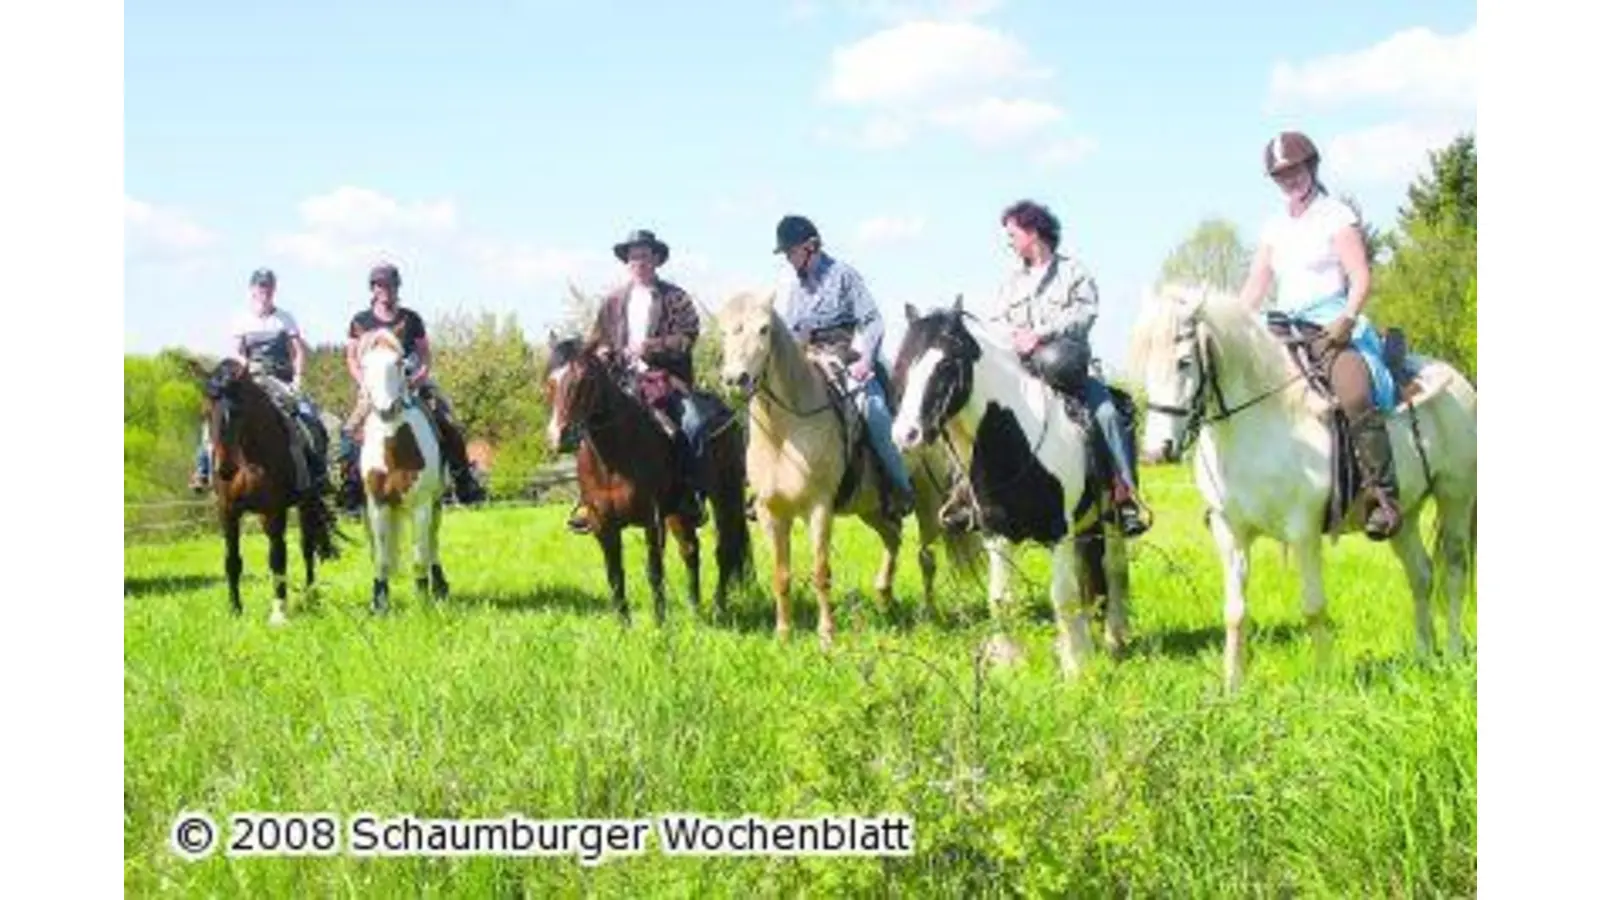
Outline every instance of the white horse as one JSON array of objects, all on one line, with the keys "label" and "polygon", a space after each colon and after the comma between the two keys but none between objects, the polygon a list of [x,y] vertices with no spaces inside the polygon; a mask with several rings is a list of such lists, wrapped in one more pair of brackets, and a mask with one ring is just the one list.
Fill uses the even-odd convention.
[{"label": "white horse", "polygon": [[[1321,552],[1333,475],[1330,461],[1332,434],[1323,417],[1333,405],[1306,383],[1285,346],[1267,327],[1261,316],[1230,295],[1166,284],[1149,296],[1133,337],[1131,363],[1147,388],[1147,421],[1142,450],[1146,458],[1179,459],[1191,434],[1197,434],[1194,475],[1208,508],[1207,520],[1222,560],[1225,578],[1225,679],[1230,690],[1242,683],[1249,551],[1256,537],[1272,537],[1293,551],[1301,577],[1303,608],[1320,662],[1328,652]],[[1450,652],[1461,652],[1461,603],[1475,545],[1476,483],[1476,392],[1465,376],[1444,362],[1418,358],[1422,363],[1411,397],[1387,417],[1404,526],[1390,541],[1405,570],[1413,597],[1417,648],[1423,656],[1433,653],[1432,572],[1442,559],[1449,605]],[[1438,519],[1432,562],[1420,535],[1421,506],[1432,495]],[[1362,504],[1354,503],[1333,537],[1361,528]]]},{"label": "white horse", "polygon": [[[1007,549],[1030,539],[1049,547],[1052,555],[1051,601],[1058,629],[1056,649],[1065,676],[1079,672],[1093,648],[1088,629],[1088,608],[1094,597],[1082,578],[1090,560],[1079,538],[1101,512],[1107,493],[1094,489],[1088,472],[1091,433],[1067,415],[1064,403],[1054,390],[1024,368],[1013,348],[964,312],[959,297],[953,307],[919,316],[914,307],[906,306],[907,328],[895,367],[895,382],[903,397],[893,428],[894,439],[901,448],[924,448],[946,434],[959,466],[968,476],[990,560],[989,599],[991,617],[1003,624],[1003,607],[1010,604]],[[1127,639],[1128,564],[1124,537],[1116,527],[1104,528],[1106,583],[1106,642],[1113,651],[1121,650]],[[1002,624],[987,652],[1003,661],[1017,654]]]},{"label": "white horse", "polygon": [[418,402],[403,372],[402,338],[386,328],[364,334],[357,348],[362,388],[370,406],[363,420],[359,470],[367,501],[367,521],[375,571],[371,609],[379,614],[388,610],[388,577],[397,567],[399,531],[408,514],[413,528],[418,590],[441,600],[448,595],[448,584],[439,560],[438,543],[444,485],[440,445],[433,424]]}]

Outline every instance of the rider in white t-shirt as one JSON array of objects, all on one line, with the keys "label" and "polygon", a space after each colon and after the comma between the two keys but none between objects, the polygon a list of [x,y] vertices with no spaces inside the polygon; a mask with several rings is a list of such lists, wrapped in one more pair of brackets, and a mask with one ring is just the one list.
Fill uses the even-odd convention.
[{"label": "rider in white t-shirt", "polygon": [[[302,422],[305,432],[291,434],[296,465],[306,467],[301,477],[308,477],[311,488],[320,491],[326,487],[326,465],[322,455],[326,452],[327,438],[315,406],[303,390],[302,381],[308,350],[297,324],[291,314],[275,305],[276,276],[270,269],[257,269],[250,277],[252,307],[236,316],[230,331],[230,348],[233,355],[242,361],[253,378],[285,413]],[[203,422],[190,488],[200,492],[210,484],[209,434]]]},{"label": "rider in white t-shirt", "polygon": [[1327,371],[1339,404],[1351,426],[1362,481],[1372,502],[1364,529],[1370,538],[1381,541],[1394,535],[1401,523],[1391,449],[1385,422],[1385,410],[1393,406],[1394,385],[1383,361],[1380,340],[1363,313],[1370,289],[1370,273],[1359,218],[1350,206],[1330,196],[1316,175],[1321,155],[1307,136],[1293,131],[1281,133],[1266,146],[1266,171],[1286,197],[1286,208],[1267,221],[1241,299],[1258,309],[1276,276],[1279,309],[1293,318],[1321,327],[1326,338],[1319,364]]}]

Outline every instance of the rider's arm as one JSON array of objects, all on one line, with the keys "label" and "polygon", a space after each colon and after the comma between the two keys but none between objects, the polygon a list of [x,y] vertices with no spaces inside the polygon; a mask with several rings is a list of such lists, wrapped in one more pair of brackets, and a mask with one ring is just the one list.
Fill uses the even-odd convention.
[{"label": "rider's arm", "polygon": [[1267,294],[1273,278],[1270,245],[1263,240],[1258,246],[1247,278],[1240,294],[1240,302],[1252,311],[1258,311]]},{"label": "rider's arm", "polygon": [[1367,301],[1370,288],[1370,269],[1368,264],[1364,236],[1355,226],[1347,225],[1340,228],[1334,235],[1334,246],[1348,279],[1348,297],[1344,314],[1352,319],[1360,316]]},{"label": "rider's arm", "polygon": [[686,293],[679,293],[667,300],[665,334],[656,338],[648,338],[642,342],[641,354],[646,362],[654,365],[662,357],[684,356],[691,353],[699,333],[699,319],[692,300]]},{"label": "rider's arm", "polygon": [[851,347],[869,363],[875,362],[884,332],[884,326],[875,301],[860,274],[850,269],[842,279],[841,289],[845,291],[857,324],[857,329]]},{"label": "rider's arm", "polygon": [[302,383],[309,353],[302,335],[296,330],[290,337],[292,371],[294,384],[298,385]]},{"label": "rider's arm", "polygon": [[1045,342],[1064,333],[1073,332],[1085,336],[1096,321],[1098,313],[1098,289],[1095,280],[1081,264],[1070,258],[1062,258],[1058,273],[1059,287],[1049,291],[1039,300],[1046,306],[1041,310],[1039,336]]},{"label": "rider's arm", "polygon": [[427,337],[423,335],[415,338],[415,356],[418,362],[418,367],[414,377],[419,382],[429,376],[431,368],[431,349]]}]

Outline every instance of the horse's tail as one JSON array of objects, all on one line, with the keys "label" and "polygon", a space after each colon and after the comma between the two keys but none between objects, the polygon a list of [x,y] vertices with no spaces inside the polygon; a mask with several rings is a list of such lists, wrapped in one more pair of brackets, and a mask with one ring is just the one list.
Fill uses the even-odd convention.
[{"label": "horse's tail", "polygon": [[336,542],[347,542],[348,538],[339,528],[336,519],[320,493],[313,490],[300,500],[300,524],[316,555],[323,561],[335,559],[339,556]]},{"label": "horse's tail", "polygon": [[716,557],[721,577],[732,583],[742,583],[752,575],[752,544],[750,530],[744,507],[744,491],[746,477],[744,433],[737,420],[729,420],[724,430],[711,439],[711,457],[710,498],[717,531]]}]

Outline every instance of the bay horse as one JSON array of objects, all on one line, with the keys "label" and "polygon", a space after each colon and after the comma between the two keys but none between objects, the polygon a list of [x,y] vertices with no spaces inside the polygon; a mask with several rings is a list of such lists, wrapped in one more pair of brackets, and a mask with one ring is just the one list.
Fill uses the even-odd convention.
[{"label": "bay horse", "polygon": [[[1329,650],[1322,576],[1322,541],[1359,529],[1364,512],[1356,502],[1334,528],[1327,521],[1334,485],[1332,436],[1325,419],[1334,404],[1315,390],[1297,368],[1284,342],[1275,337],[1261,316],[1230,294],[1166,283],[1148,295],[1133,334],[1131,363],[1146,385],[1149,423],[1141,451],[1146,457],[1177,461],[1191,440],[1195,441],[1194,478],[1207,506],[1207,521],[1223,565],[1226,631],[1223,674],[1230,690],[1243,682],[1247,588],[1250,546],[1259,536],[1275,539],[1293,551],[1301,579],[1302,606],[1320,662]],[[1459,371],[1442,361],[1413,356],[1417,371],[1396,409],[1386,415],[1404,524],[1389,544],[1405,570],[1413,598],[1417,652],[1428,657],[1433,649],[1433,568],[1443,564],[1449,605],[1450,651],[1461,652],[1461,601],[1474,550],[1477,482],[1476,390]],[[1422,504],[1432,496],[1437,516],[1432,562],[1419,532]]]},{"label": "bay horse", "polygon": [[[786,640],[790,631],[790,535],[795,518],[806,519],[813,555],[813,586],[819,606],[818,638],[823,649],[831,647],[835,630],[832,608],[831,535],[835,515],[853,515],[877,534],[885,550],[874,582],[880,608],[893,602],[893,583],[903,534],[901,521],[884,515],[879,499],[884,480],[865,443],[847,447],[845,431],[833,408],[828,379],[775,311],[776,293],[741,292],[732,297],[717,315],[723,346],[723,383],[742,392],[748,407],[751,432],[745,457],[757,515],[772,543],[775,559],[773,586],[776,605],[775,636]],[[934,455],[911,454],[906,459],[913,485],[921,546],[918,554],[925,610],[933,615],[936,562],[930,546],[942,539],[956,569],[974,570],[978,547],[970,535],[945,531],[937,517],[948,473],[945,461]],[[860,473],[846,502],[840,503],[841,487],[854,470]]]},{"label": "bay horse", "polygon": [[[618,383],[605,362],[597,356],[597,343],[576,338],[560,339],[552,332],[544,375],[550,417],[547,434],[551,447],[559,451],[572,431],[582,432],[575,455],[581,499],[591,512],[594,534],[602,549],[614,607],[625,625],[630,621],[622,554],[622,530],[631,525],[645,530],[648,577],[658,625],[666,619],[663,561],[665,531],[673,534],[689,578],[689,602],[696,615],[701,611],[701,589],[698,530],[680,513],[679,492],[689,489],[682,481],[675,445],[642,402]],[[743,430],[733,416],[707,422],[704,478],[717,531],[715,604],[717,617],[726,618],[728,589],[748,576],[751,556],[750,535],[743,504],[745,476]]]},{"label": "bay horse", "polygon": [[203,413],[208,425],[214,489],[225,542],[225,568],[232,614],[241,615],[240,579],[244,568],[240,550],[241,520],[246,513],[256,513],[268,539],[268,564],[274,580],[274,599],[269,625],[286,625],[287,579],[286,529],[290,508],[298,509],[306,591],[314,589],[316,561],[336,559],[335,537],[340,537],[334,517],[316,487],[316,478],[305,491],[298,490],[290,429],[295,427],[239,359],[227,358],[208,371],[198,360],[189,360],[190,372],[203,383]]},{"label": "bay horse", "polygon": [[[1104,527],[1103,518],[1110,499],[1108,486],[1091,475],[1092,433],[1087,420],[1075,420],[1056,391],[1025,368],[1012,347],[964,310],[959,296],[951,308],[930,310],[925,316],[907,304],[907,328],[895,365],[896,390],[903,396],[893,427],[894,440],[903,448],[931,447],[941,438],[953,466],[961,469],[990,561],[988,596],[991,616],[1000,627],[987,648],[991,660],[1006,662],[1020,653],[1008,635],[1009,565],[1005,550],[1031,540],[1050,549],[1052,562],[1050,597],[1058,632],[1056,649],[1063,676],[1076,676],[1093,650],[1088,629],[1088,611],[1097,593],[1091,577],[1098,574],[1106,584],[1106,644],[1115,653],[1126,647],[1129,576],[1125,538],[1118,527]],[[1085,537],[1104,542],[1103,556],[1086,547]]]},{"label": "bay horse", "polygon": [[360,427],[362,436],[358,470],[366,504],[366,520],[375,571],[371,601],[372,613],[383,614],[389,610],[389,577],[398,566],[399,531],[408,518],[412,529],[417,591],[438,601],[447,598],[450,589],[440,560],[438,541],[444,493],[442,454],[437,430],[405,377],[402,339],[393,329],[379,328],[365,333],[356,346],[362,388],[371,405]]}]

